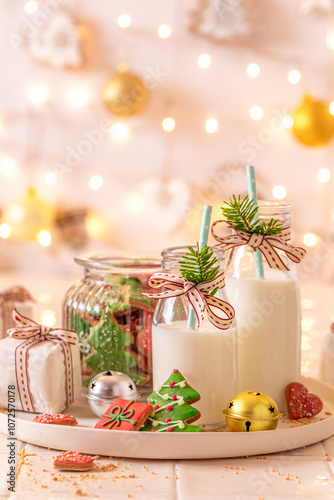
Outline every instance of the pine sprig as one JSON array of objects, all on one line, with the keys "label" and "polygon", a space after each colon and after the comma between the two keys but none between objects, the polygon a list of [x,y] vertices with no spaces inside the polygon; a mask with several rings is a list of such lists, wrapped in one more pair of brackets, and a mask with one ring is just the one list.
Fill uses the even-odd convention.
[{"label": "pine sprig", "polygon": [[196,251],[192,246],[187,247],[189,251],[181,257],[184,259],[180,261],[180,272],[182,276],[188,280],[197,284],[214,279],[217,275],[220,267],[215,265],[218,261],[216,257],[212,257],[213,253],[208,245],[204,246],[200,251],[198,243]]},{"label": "pine sprig", "polygon": [[235,230],[264,235],[273,235],[281,233],[283,226],[281,222],[277,219],[271,218],[269,222],[261,221],[257,219],[258,212],[258,208],[253,199],[249,201],[248,194],[242,201],[240,195],[236,198],[234,194],[229,203],[224,201],[224,206],[222,207],[222,212],[226,219],[226,220]]}]

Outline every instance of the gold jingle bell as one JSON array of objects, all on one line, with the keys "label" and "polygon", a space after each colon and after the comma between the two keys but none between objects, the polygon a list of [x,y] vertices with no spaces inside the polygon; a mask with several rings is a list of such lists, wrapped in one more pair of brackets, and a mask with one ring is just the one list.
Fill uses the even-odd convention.
[{"label": "gold jingle bell", "polygon": [[121,70],[116,73],[107,80],[104,85],[102,91],[102,101],[110,112],[116,116],[124,118],[141,113],[146,106],[148,98],[148,90],[140,78],[126,70]]},{"label": "gold jingle bell", "polygon": [[304,144],[313,147],[320,146],[328,142],[334,136],[334,116],[329,111],[329,105],[328,103],[316,100],[307,94],[300,106],[295,112],[293,116],[294,123],[292,130],[297,139]]},{"label": "gold jingle bell", "polygon": [[240,392],[230,400],[226,409],[222,411],[226,416],[226,422],[229,429],[236,432],[244,432],[270,430],[276,429],[278,423],[278,419],[282,417],[282,415],[278,410],[278,406],[272,398],[266,394],[259,391],[252,390],[250,391]]}]

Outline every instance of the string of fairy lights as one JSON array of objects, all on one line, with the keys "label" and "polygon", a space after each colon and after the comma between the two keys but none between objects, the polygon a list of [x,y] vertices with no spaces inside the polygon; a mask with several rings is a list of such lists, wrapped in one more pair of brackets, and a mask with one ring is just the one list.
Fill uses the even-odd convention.
[{"label": "string of fairy lights", "polygon": [[[66,103],[73,108],[84,108],[91,103],[93,92],[87,84],[79,87],[68,88],[66,95]],[[49,87],[44,83],[39,83],[28,87],[26,97],[30,104],[40,108],[47,104],[52,97]],[[117,142],[127,142],[131,135],[131,127],[129,122],[124,120],[117,120],[112,123],[109,130],[111,140]],[[14,180],[19,172],[19,165],[16,159],[8,155],[1,155],[0,160],[0,175],[9,180]],[[176,117],[171,113],[161,119],[162,130],[167,134],[173,133],[177,128]],[[297,63],[288,68],[287,79],[291,85],[298,85],[302,80],[302,74]],[[202,126],[204,131],[209,134],[214,134],[218,132],[220,124],[216,116],[208,116]],[[214,57],[208,52],[203,52],[198,55],[197,64],[198,68],[203,71],[209,70]],[[245,69],[247,75],[251,80],[261,77],[261,67],[259,63],[253,60],[248,63]],[[167,24],[162,24],[156,27],[156,35],[162,39],[167,39],[173,36],[173,27]],[[118,16],[117,23],[121,30],[131,29],[132,19],[129,13],[123,13]],[[88,181],[88,187],[93,191],[98,191],[103,185],[103,177],[98,174],[93,174]],[[249,110],[250,120],[259,121],[264,117],[264,109],[259,105],[252,105]],[[317,182],[324,185],[330,181],[331,171],[327,168],[320,168],[317,173]],[[38,233],[38,241],[43,246],[48,246],[52,243],[51,231],[44,229]],[[29,16],[36,14],[40,7],[36,0],[30,0],[24,4],[24,12]],[[288,194],[286,187],[282,185],[277,185],[272,188],[273,197],[278,200],[284,200]],[[59,180],[56,172],[51,170],[45,173],[44,180],[46,184],[51,185],[56,184]],[[11,226],[5,220],[0,226],[0,237],[5,239],[11,236]],[[304,234],[304,245],[313,246],[317,244],[318,238],[314,233]],[[282,118],[282,125],[286,130],[294,126],[294,120],[292,116],[287,115]],[[132,193],[129,196],[129,204],[134,203],[137,211],[142,205],[139,198]],[[326,40],[327,46],[334,51],[334,32],[329,31]],[[5,120],[0,120],[0,136],[6,124]],[[329,104],[329,111],[334,117],[334,101]]]}]

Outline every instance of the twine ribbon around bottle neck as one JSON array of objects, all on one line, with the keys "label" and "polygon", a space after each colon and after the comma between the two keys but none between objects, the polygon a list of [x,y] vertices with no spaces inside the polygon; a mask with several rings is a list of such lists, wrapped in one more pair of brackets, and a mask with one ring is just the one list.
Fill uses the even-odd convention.
[{"label": "twine ribbon around bottle neck", "polygon": [[[216,328],[224,330],[228,329],[232,324],[235,314],[233,307],[223,299],[210,295],[210,292],[218,288],[223,288],[225,284],[225,278],[224,273],[217,275],[214,279],[197,284],[188,280],[182,276],[177,274],[159,272],[153,274],[148,282],[149,287],[154,289],[164,287],[165,291],[154,293],[144,293],[147,297],[159,299],[174,297],[185,295],[188,299],[195,312],[198,328],[204,319],[204,312],[206,311],[208,319]],[[218,310],[226,316],[224,318],[216,314],[215,310]]]},{"label": "twine ribbon around bottle neck", "polygon": [[[289,269],[277,251],[278,250],[284,252],[289,259],[295,263],[300,263],[307,251],[301,247],[295,247],[288,243],[291,235],[291,230],[290,226],[284,227],[279,234],[271,235],[264,235],[237,230],[230,224],[227,221],[219,220],[214,222],[211,228],[212,235],[222,248],[226,251],[239,246],[248,245],[254,250],[258,249],[262,254],[271,268],[284,271],[288,271]],[[215,231],[215,227],[221,223],[226,223],[231,229],[232,227],[233,234],[221,237]]]}]

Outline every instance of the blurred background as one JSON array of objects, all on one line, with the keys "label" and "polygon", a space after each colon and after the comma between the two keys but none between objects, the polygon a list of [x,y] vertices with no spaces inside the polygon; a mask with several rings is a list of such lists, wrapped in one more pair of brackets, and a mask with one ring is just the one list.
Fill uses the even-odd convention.
[{"label": "blurred background", "polygon": [[51,311],[52,321],[60,321],[60,301],[67,288],[83,271],[72,261],[75,254],[103,248],[113,255],[128,254],[157,255],[167,246],[195,243],[198,238],[203,203],[213,205],[213,221],[221,216],[221,204],[233,194],[245,195],[247,191],[245,165],[253,164],[256,170],[259,198],[293,203],[293,243],[308,247],[308,256],[298,268],[302,281],[316,280],[329,283],[334,279],[334,210],[332,166],[334,149],[334,5],[333,0],[152,0],[112,2],[105,0],[0,0],[1,37],[0,42],[1,75],[0,84],[0,255],[1,289],[18,282],[32,291],[40,310]]}]

